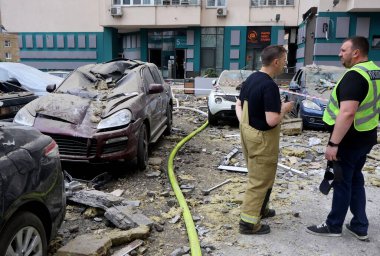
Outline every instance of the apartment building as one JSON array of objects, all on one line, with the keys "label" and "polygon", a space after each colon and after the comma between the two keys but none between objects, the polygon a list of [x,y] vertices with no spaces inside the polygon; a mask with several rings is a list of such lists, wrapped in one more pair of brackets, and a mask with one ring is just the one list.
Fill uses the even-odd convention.
[{"label": "apartment building", "polygon": [[5,62],[5,61],[12,62],[17,62],[20,60],[19,55],[20,49],[19,51],[18,42],[18,35],[14,34],[7,33],[4,29],[0,28],[0,61]]},{"label": "apartment building", "polygon": [[341,65],[339,58],[337,56],[342,42],[345,38],[356,35],[368,38],[370,45],[369,58],[380,65],[380,25],[380,1],[376,0],[320,0],[316,6],[309,9],[303,15],[302,21],[299,25],[297,41],[297,67],[309,64]]},{"label": "apartment building", "polygon": [[[380,1],[374,0],[239,0],[67,0],[36,0],[32,1],[16,0],[0,0],[0,8],[3,25],[11,32],[18,33],[21,62],[42,69],[73,69],[84,64],[102,62],[118,57],[137,59],[156,63],[166,78],[177,78],[192,77],[204,74],[208,68],[220,72],[225,69],[258,69],[261,65],[259,57],[262,49],[270,44],[281,44],[288,48],[288,69],[310,63],[336,64],[339,60],[336,56],[343,38],[364,30],[373,45],[378,39],[378,28],[374,25],[380,21],[378,16]],[[371,48],[371,57],[378,57],[376,46]]]}]

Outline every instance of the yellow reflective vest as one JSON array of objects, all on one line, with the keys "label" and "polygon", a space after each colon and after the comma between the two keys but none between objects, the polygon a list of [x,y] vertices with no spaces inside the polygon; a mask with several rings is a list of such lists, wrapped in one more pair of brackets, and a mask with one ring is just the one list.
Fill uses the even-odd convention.
[{"label": "yellow reflective vest", "polygon": [[[370,61],[364,63],[360,63],[355,65],[346,72],[353,70],[357,72],[361,75],[367,80],[369,87],[368,93],[365,98],[361,103],[354,117],[354,126],[357,131],[368,131],[373,129],[377,127],[379,122],[380,106],[380,68],[376,64]],[[339,80],[337,84],[334,88],[332,92],[328,103],[323,115],[323,120],[326,124],[330,125],[334,125],[336,118],[339,113],[339,106],[336,92],[341,80]]]}]

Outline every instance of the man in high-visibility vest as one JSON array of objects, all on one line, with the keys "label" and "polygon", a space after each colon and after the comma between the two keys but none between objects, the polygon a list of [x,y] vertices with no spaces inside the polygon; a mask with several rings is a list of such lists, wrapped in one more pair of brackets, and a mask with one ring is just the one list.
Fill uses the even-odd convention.
[{"label": "man in high-visibility vest", "polygon": [[336,237],[342,235],[342,228],[348,209],[352,212],[353,217],[346,227],[348,231],[360,240],[368,240],[368,220],[366,214],[366,199],[362,169],[366,160],[366,156],[377,142],[377,127],[379,122],[380,102],[380,68],[374,63],[368,60],[369,43],[365,37],[351,37],[343,42],[339,55],[342,63],[348,70],[337,84],[333,90],[323,116],[323,120],[328,126],[332,132],[324,155],[327,160],[337,161],[342,170],[342,181],[334,182],[332,208],[325,222],[319,225],[314,225],[307,228],[307,232],[317,235]]}]

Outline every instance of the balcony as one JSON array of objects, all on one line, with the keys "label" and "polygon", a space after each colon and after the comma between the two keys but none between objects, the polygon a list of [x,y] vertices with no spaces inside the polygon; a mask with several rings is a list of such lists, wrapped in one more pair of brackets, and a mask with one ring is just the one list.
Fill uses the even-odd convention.
[{"label": "balcony", "polygon": [[200,26],[201,22],[201,0],[113,0],[111,5],[109,1],[101,0],[99,9],[100,21],[100,26],[115,27],[121,29],[131,29],[149,27],[163,27]]},{"label": "balcony", "polygon": [[347,0],[347,11],[350,12],[379,12],[380,10],[380,1],[360,0]]}]

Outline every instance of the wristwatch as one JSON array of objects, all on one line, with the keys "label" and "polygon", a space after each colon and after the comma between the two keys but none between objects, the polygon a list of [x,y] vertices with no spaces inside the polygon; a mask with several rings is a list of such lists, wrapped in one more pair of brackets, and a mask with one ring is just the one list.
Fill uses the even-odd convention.
[{"label": "wristwatch", "polygon": [[332,142],[333,141],[328,141],[328,146],[334,147],[338,147],[340,145]]}]

